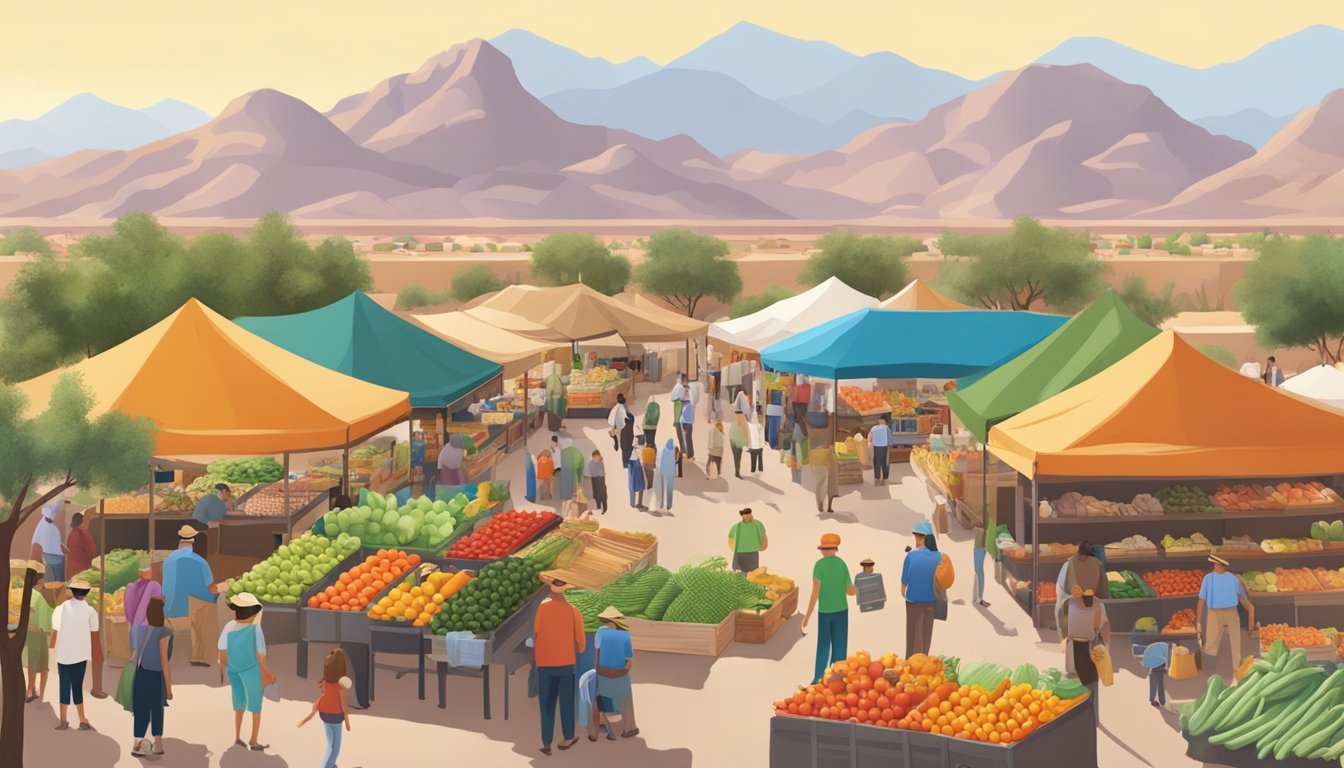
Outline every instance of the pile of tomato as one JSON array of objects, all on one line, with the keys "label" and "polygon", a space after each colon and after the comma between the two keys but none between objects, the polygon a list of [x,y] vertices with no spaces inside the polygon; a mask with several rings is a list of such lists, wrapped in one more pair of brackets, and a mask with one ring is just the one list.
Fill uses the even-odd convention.
[{"label": "pile of tomato", "polygon": [[1185,596],[1198,594],[1200,590],[1204,573],[1197,570],[1181,570],[1167,569],[1144,573],[1143,578],[1158,596],[1164,597],[1173,596]]},{"label": "pile of tomato", "polygon": [[497,514],[480,529],[458,540],[446,551],[446,557],[453,558],[480,560],[501,558],[513,553],[526,541],[558,517],[555,513],[548,511],[534,511],[512,510]]}]

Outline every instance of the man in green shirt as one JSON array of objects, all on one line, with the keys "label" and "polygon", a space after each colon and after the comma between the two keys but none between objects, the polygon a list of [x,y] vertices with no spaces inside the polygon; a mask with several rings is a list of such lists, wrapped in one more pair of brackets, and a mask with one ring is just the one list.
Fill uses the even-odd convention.
[{"label": "man in green shirt", "polygon": [[751,508],[744,508],[739,511],[741,518],[740,522],[731,526],[728,539],[730,551],[732,552],[732,568],[745,574],[759,567],[759,553],[768,548],[768,540],[763,523],[754,519]]},{"label": "man in green shirt", "polygon": [[819,608],[818,641],[814,682],[822,682],[824,673],[831,663],[844,660],[847,654],[848,608],[848,598],[856,593],[847,565],[836,555],[841,541],[839,534],[827,533],[822,536],[818,548],[822,555],[815,565],[813,572],[813,586],[808,608],[802,626],[806,628],[814,612]]}]

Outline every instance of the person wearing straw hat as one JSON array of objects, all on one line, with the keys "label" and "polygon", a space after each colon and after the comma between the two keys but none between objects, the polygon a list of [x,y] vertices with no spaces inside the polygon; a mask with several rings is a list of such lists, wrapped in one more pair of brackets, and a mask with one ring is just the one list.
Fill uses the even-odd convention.
[{"label": "person wearing straw hat", "polygon": [[1094,590],[1075,585],[1072,589],[1066,614],[1066,624],[1063,633],[1067,672],[1076,675],[1081,683],[1091,691],[1095,717],[1099,723],[1099,683],[1100,677],[1092,651],[1099,638],[1102,645],[1109,647],[1111,627],[1104,603],[1096,597]]},{"label": "person wearing straw hat", "polygon": [[[600,712],[618,712],[621,716],[622,738],[631,738],[639,734],[635,718],[630,675],[634,660],[632,642],[626,617],[614,606],[609,606],[597,616],[601,625],[593,638],[596,651],[597,703]],[[589,740],[596,740],[598,718],[594,717],[589,720]]]},{"label": "person wearing straw hat", "polygon": [[837,555],[842,538],[837,534],[827,533],[821,537],[818,548],[822,556],[814,565],[812,590],[807,611],[803,620],[803,628],[807,627],[815,610],[819,615],[817,634],[818,640],[813,681],[820,682],[825,671],[832,662],[845,660],[847,653],[848,617],[849,600],[856,592],[848,567]]},{"label": "person wearing straw hat", "polygon": [[1239,577],[1228,571],[1228,561],[1212,554],[1207,560],[1213,564],[1213,571],[1203,577],[1198,595],[1196,613],[1198,634],[1202,652],[1216,660],[1220,650],[1222,633],[1226,629],[1230,640],[1233,668],[1241,661],[1240,615],[1237,609],[1239,604],[1246,609],[1248,618],[1247,633],[1253,633],[1256,626],[1255,607],[1249,598]]},{"label": "person wearing straw hat", "polygon": [[49,645],[56,653],[60,697],[58,730],[69,730],[68,706],[72,704],[76,707],[80,730],[93,730],[85,715],[83,689],[86,669],[93,655],[93,648],[99,641],[99,621],[97,612],[85,601],[92,587],[86,580],[78,579],[69,584],[71,598],[57,607],[53,617]]},{"label": "person wearing straw hat", "polygon": [[550,590],[549,597],[540,604],[534,619],[534,641],[535,665],[538,677],[538,694],[542,743],[541,752],[549,757],[554,734],[556,708],[560,712],[562,740],[557,747],[561,750],[568,750],[576,744],[575,727],[577,696],[576,668],[579,654],[583,653],[586,643],[583,618],[578,609],[569,603],[564,594],[570,585],[560,578],[543,578]]},{"label": "person wearing straw hat", "polygon": [[156,597],[163,598],[163,590],[159,583],[153,579],[151,556],[143,555],[139,557],[137,580],[126,587],[123,604],[123,611],[129,627],[129,640],[133,650],[139,647],[139,638],[146,631],[147,625],[146,612],[149,601]]},{"label": "person wearing straw hat", "polygon": [[184,525],[178,530],[179,547],[163,561],[163,589],[165,601],[165,615],[174,631],[189,630],[191,637],[191,666],[209,667],[215,651],[213,643],[216,634],[218,617],[217,602],[218,587],[213,582],[213,575],[208,562],[194,551],[194,541],[199,532],[190,525]]},{"label": "person wearing straw hat", "polygon": [[[229,599],[229,607],[234,611],[235,619],[228,622],[220,634],[217,645],[218,657],[222,672],[226,673],[231,690],[233,710],[235,714],[235,746],[248,748],[253,751],[263,751],[270,746],[259,743],[263,691],[277,680],[267,664],[267,647],[260,623],[262,608],[260,601],[251,593],[241,592]],[[244,711],[251,713],[252,726],[250,740],[246,743],[240,738]]]}]

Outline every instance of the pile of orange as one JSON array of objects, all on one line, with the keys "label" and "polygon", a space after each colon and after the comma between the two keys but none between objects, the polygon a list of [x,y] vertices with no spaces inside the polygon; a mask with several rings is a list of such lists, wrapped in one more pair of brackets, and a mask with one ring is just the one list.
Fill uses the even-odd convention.
[{"label": "pile of orange", "polygon": [[381,549],[360,563],[339,576],[336,582],[309,599],[306,605],[310,608],[346,611],[363,611],[377,594],[420,563],[420,556],[395,549]]},{"label": "pile of orange", "polygon": [[427,626],[445,601],[453,596],[473,578],[470,571],[449,572],[435,571],[424,576],[419,584],[402,584],[395,587],[374,605],[369,614],[373,620],[386,620],[409,621],[415,626]]},{"label": "pile of orange", "polygon": [[1006,677],[993,691],[946,682],[942,660],[917,653],[906,661],[891,653],[874,660],[863,650],[832,666],[825,679],[774,703],[776,714],[830,719],[927,733],[997,744],[1009,744],[1022,740],[1042,725],[1051,721],[1082,699],[1062,700],[1048,691],[1038,690],[1027,684],[1012,686]]},{"label": "pile of orange", "polygon": [[838,391],[841,401],[857,411],[866,412],[876,409],[886,409],[889,405],[884,393],[867,391],[853,386],[841,386]]}]

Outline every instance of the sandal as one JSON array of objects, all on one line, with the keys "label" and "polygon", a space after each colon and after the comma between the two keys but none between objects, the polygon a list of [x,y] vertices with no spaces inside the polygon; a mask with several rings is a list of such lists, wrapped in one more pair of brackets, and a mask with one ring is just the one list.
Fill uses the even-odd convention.
[{"label": "sandal", "polygon": [[165,750],[160,745],[152,749],[152,754],[157,756],[161,756],[165,754]]},{"label": "sandal", "polygon": [[131,755],[134,757],[144,757],[146,753],[142,749],[143,740],[137,740],[134,744],[131,750]]},{"label": "sandal", "polygon": [[539,751],[543,754],[549,756],[552,754],[552,750],[550,746],[546,744],[546,746],[541,747]]},{"label": "sandal", "polygon": [[248,745],[248,749],[252,751],[263,751],[269,748],[269,745],[252,743]]},{"label": "sandal", "polygon": [[575,738],[560,742],[557,746],[561,751],[567,750],[573,747],[578,742],[578,738]]},{"label": "sandal", "polygon": [[248,744],[240,739],[236,739],[233,746],[247,748]]},{"label": "sandal", "polygon": [[633,730],[622,733],[622,738],[631,738],[637,736],[640,732],[638,728],[633,729]]}]

